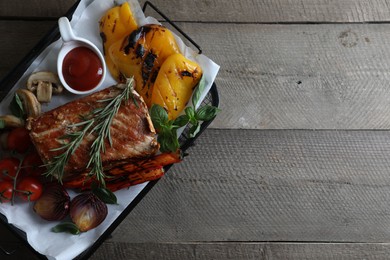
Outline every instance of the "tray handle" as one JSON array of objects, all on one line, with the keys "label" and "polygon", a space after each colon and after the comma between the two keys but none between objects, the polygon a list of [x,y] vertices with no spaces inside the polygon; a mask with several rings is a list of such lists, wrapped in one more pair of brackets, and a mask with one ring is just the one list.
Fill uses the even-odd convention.
[{"label": "tray handle", "polygon": [[162,17],[184,37],[195,46],[198,50],[198,54],[202,54],[202,50],[200,46],[189,36],[182,30],[173,22],[163,13],[154,5],[149,1],[146,1],[144,4],[142,9],[144,13],[148,5]]}]

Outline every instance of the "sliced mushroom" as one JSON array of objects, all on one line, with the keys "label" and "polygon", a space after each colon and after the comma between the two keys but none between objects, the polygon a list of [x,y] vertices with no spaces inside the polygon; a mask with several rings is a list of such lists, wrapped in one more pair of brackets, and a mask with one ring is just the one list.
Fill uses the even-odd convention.
[{"label": "sliced mushroom", "polygon": [[25,128],[30,131],[32,128],[32,123],[34,122],[34,118],[30,117],[29,117],[26,119]]},{"label": "sliced mushroom", "polygon": [[34,117],[34,118],[40,115],[41,113],[41,105],[34,94],[31,92],[25,89],[18,89],[16,92],[21,100],[23,104],[23,107],[27,115],[27,117]]},{"label": "sliced mushroom", "polygon": [[52,91],[53,94],[59,94],[63,92],[63,87],[57,75],[54,73],[46,71],[42,71],[38,72],[35,72],[31,74],[27,81],[27,89],[35,93],[37,90],[40,83],[44,82],[51,83]]},{"label": "sliced mushroom", "polygon": [[5,116],[0,116],[0,121],[1,119],[4,123],[4,126],[8,128],[9,127],[24,127],[25,123],[22,119],[12,115],[3,115]]},{"label": "sliced mushroom", "polygon": [[52,87],[52,82],[40,81],[39,82],[37,86],[36,95],[37,99],[39,102],[48,103],[51,101],[53,88]]}]

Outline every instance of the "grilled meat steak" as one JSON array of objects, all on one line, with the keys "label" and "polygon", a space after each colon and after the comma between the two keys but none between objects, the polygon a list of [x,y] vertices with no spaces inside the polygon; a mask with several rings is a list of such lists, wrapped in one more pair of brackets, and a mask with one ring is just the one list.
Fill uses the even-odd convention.
[{"label": "grilled meat steak", "polygon": [[[106,152],[101,154],[104,169],[109,169],[116,165],[133,161],[153,155],[158,151],[159,147],[155,135],[155,130],[151,121],[148,109],[142,98],[135,91],[133,93],[135,101],[131,98],[126,102],[122,102],[118,112],[114,118],[110,128],[112,140],[112,145],[111,147],[107,139],[105,144]],[[105,106],[107,103],[101,101],[114,97],[120,94],[124,85],[117,85],[105,89],[61,106],[53,110],[47,112],[32,120],[30,135],[35,146],[43,161],[47,163],[52,161],[54,157],[64,152],[52,150],[63,146],[65,140],[61,137],[71,132],[80,129],[68,127],[71,125],[82,121],[82,117],[88,117],[97,108]],[[83,171],[85,172],[87,164],[90,158],[90,146],[96,137],[96,133],[85,136],[82,142],[70,159],[65,167],[65,178]]]}]

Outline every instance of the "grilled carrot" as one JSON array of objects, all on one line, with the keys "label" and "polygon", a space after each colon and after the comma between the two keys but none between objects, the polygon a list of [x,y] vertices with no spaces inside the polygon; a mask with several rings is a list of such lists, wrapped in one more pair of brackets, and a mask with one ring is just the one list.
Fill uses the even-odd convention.
[{"label": "grilled carrot", "polygon": [[89,177],[88,176],[83,174],[84,175],[81,175],[71,179],[67,179],[66,181],[63,181],[63,185],[65,188],[74,189],[86,189],[90,188],[93,181],[93,178]]},{"label": "grilled carrot", "polygon": [[156,155],[152,157],[141,160],[137,162],[129,163],[122,165],[117,166],[112,169],[108,170],[105,174],[111,176],[116,176],[126,174],[130,172],[141,171],[139,170],[150,168],[155,168],[172,164],[180,162],[182,159],[182,153],[179,149],[177,152],[173,153],[169,152]]},{"label": "grilled carrot", "polygon": [[[140,171],[128,172],[127,174],[123,174],[119,176],[109,176],[105,179],[106,183],[106,187],[112,191],[115,191],[120,189],[125,188],[145,182],[155,180],[163,176],[164,172],[163,168],[161,165],[160,167],[156,167],[139,170]],[[77,178],[62,183],[65,188],[76,189],[87,190],[91,188],[91,186],[93,179],[86,176],[81,176]]]},{"label": "grilled carrot", "polygon": [[[160,178],[164,173],[163,167],[175,163],[182,161],[182,152],[179,150],[174,153],[169,152],[156,155],[152,157],[138,161],[138,162],[129,163],[117,166],[105,172],[107,177],[105,179],[107,188],[113,191],[123,188]],[[90,176],[85,172],[73,177],[73,176],[63,181],[64,188],[79,189],[85,190],[90,188],[94,178]]]},{"label": "grilled carrot", "polygon": [[114,192],[115,191],[135,185],[149,181],[152,181],[160,178],[164,175],[164,171],[163,167],[157,167],[159,168],[154,168],[144,169],[140,171],[130,173],[126,176],[122,176],[118,178],[111,179],[107,179],[106,186],[108,189]]}]

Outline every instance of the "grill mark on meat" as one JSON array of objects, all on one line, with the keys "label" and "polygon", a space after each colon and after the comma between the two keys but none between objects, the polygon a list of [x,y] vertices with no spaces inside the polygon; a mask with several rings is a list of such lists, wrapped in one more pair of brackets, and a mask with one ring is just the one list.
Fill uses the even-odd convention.
[{"label": "grill mark on meat", "polygon": [[[122,104],[113,120],[110,130],[112,139],[112,148],[107,140],[105,141],[106,149],[106,153],[102,154],[102,160],[104,168],[110,168],[112,163],[124,162],[130,162],[141,158],[150,156],[156,153],[159,147],[155,135],[155,130],[153,126],[145,102],[135,91],[133,94],[138,106],[137,107],[131,99],[127,102]],[[69,131],[68,126],[81,121],[80,115],[87,116],[95,109],[107,105],[96,100],[100,100],[115,97],[123,91],[113,86],[83,98],[74,101],[47,112],[32,121],[31,125],[32,129],[30,134],[40,156],[46,162],[52,161],[54,157],[64,151],[50,151],[63,145],[64,140],[58,139]],[[79,147],[71,157],[65,168],[65,175],[76,174],[81,171],[85,171],[85,168],[89,159],[89,153],[91,144],[96,137],[96,133],[85,137]]]}]

